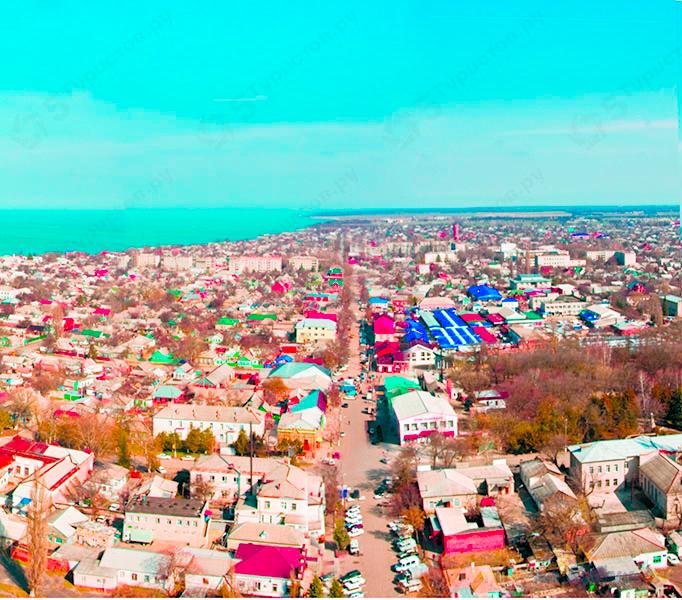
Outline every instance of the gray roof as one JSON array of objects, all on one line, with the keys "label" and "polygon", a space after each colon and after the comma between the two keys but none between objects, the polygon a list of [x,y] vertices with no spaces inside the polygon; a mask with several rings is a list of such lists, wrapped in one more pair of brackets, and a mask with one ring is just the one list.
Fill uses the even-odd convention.
[{"label": "gray roof", "polygon": [[126,513],[158,514],[159,515],[185,517],[200,517],[206,504],[204,501],[197,499],[172,498],[158,498],[149,496],[131,500],[126,507]]},{"label": "gray roof", "polygon": [[454,410],[445,397],[435,396],[427,392],[421,391],[413,391],[394,397],[391,402],[394,412],[398,420],[407,419],[427,413],[433,413],[441,415],[450,416],[454,419],[456,418]]},{"label": "gray roof", "polygon": [[659,454],[644,462],[640,467],[641,474],[645,476],[660,490],[666,493],[673,491],[680,491],[680,480],[682,476],[682,467],[665,456]]}]

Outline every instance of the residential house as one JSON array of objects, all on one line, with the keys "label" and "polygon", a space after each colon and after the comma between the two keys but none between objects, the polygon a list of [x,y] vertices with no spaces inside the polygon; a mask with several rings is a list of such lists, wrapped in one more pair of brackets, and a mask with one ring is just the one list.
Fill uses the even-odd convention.
[{"label": "residential house", "polygon": [[330,371],[314,363],[298,362],[293,361],[282,364],[271,371],[267,378],[280,378],[289,389],[314,390],[321,390],[325,393],[331,386],[332,379]]},{"label": "residential house", "polygon": [[235,551],[240,544],[257,544],[282,547],[302,548],[306,542],[306,536],[304,532],[289,526],[276,524],[244,522],[246,523],[235,524],[226,536],[226,543],[228,550]]},{"label": "residential house", "polygon": [[229,554],[221,551],[186,547],[178,550],[175,554],[175,564],[184,577],[184,594],[193,597],[200,597],[219,592],[224,585],[228,584],[228,574],[232,565],[232,560]]},{"label": "residential house", "polygon": [[675,519],[678,523],[682,516],[682,466],[663,454],[657,454],[651,457],[646,456],[641,458],[641,462],[639,470],[639,486],[647,497],[654,505],[658,514],[666,520]]},{"label": "residential house", "polygon": [[155,540],[163,540],[172,541],[179,545],[187,545],[201,548],[207,544],[210,518],[207,514],[207,502],[197,499],[172,498],[172,499],[148,497],[133,498],[125,508],[125,515],[122,540],[132,542],[150,543]]},{"label": "residential house", "polygon": [[433,515],[438,507],[466,507],[475,506],[478,492],[476,484],[469,477],[451,468],[449,469],[419,470],[417,474],[417,481],[424,511],[428,515]]},{"label": "residential house", "polygon": [[584,555],[598,570],[607,566],[611,560],[632,559],[640,567],[650,567],[655,569],[667,567],[667,550],[664,536],[653,529],[646,528],[636,530],[606,533],[598,535],[587,542],[587,546],[583,548]]},{"label": "residential house", "polygon": [[122,585],[160,590],[168,592],[174,587],[174,575],[172,571],[172,557],[163,553],[116,547],[106,549],[100,559],[85,559],[80,561],[73,571],[73,581],[75,586],[108,592],[113,590]]},{"label": "residential house", "polygon": [[295,324],[296,338],[296,343],[305,343],[321,341],[328,341],[336,339],[336,323],[330,319],[309,318],[305,318]]},{"label": "residential house", "polygon": [[576,502],[576,495],[566,483],[563,474],[557,466],[550,462],[542,459],[538,458],[520,463],[520,479],[541,512],[546,501],[560,499]]},{"label": "residential house", "polygon": [[443,574],[450,593],[450,597],[455,598],[498,598],[502,597],[502,589],[496,580],[494,570],[488,565],[482,565],[478,566],[474,564],[470,566],[459,569],[444,569]]},{"label": "residential house", "polygon": [[[276,469],[279,459],[254,457],[252,461],[248,456],[240,456],[216,454],[200,455],[190,468],[190,482],[192,487],[201,482],[208,482],[213,488],[213,501],[220,504],[228,504],[246,496],[252,490],[253,484],[263,480],[267,473]],[[253,483],[250,478],[253,472]]]},{"label": "residential house", "polygon": [[431,537],[436,537],[442,542],[444,555],[459,553],[494,551],[505,547],[505,532],[495,506],[481,506],[480,515],[475,518],[467,518],[465,511],[462,507],[437,507],[435,513],[429,520],[429,525],[432,532]]},{"label": "residential house", "polygon": [[265,429],[265,419],[263,413],[252,408],[222,406],[218,405],[183,404],[171,404],[161,409],[153,418],[153,435],[156,436],[160,433],[177,433],[183,441],[187,436],[191,428],[202,430],[209,429],[218,443],[228,445],[235,442],[241,429],[248,433],[252,431],[255,436],[263,436]]},{"label": "residential house", "polygon": [[234,582],[236,588],[241,594],[260,597],[288,597],[291,580],[302,580],[307,564],[305,549],[255,544],[240,544],[235,553]]},{"label": "residential house", "polygon": [[0,464],[9,469],[9,477],[8,486],[13,487],[8,493],[13,507],[20,507],[29,503],[32,497],[34,486],[34,478],[36,474],[45,490],[46,501],[51,505],[58,504],[67,504],[70,494],[70,490],[87,481],[93,469],[94,455],[90,452],[79,451],[25,439],[16,435],[6,444],[0,447]]}]

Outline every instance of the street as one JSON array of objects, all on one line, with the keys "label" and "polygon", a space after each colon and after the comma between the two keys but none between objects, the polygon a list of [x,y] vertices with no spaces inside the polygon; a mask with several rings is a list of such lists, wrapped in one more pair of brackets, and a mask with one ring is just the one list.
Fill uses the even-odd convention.
[{"label": "street", "polygon": [[[364,534],[356,538],[360,545],[360,556],[345,556],[341,562],[341,575],[353,569],[359,569],[367,581],[363,591],[367,597],[395,596],[395,587],[392,581],[395,575],[391,570],[391,565],[397,561],[391,546],[391,539],[387,524],[390,519],[373,497],[373,490],[389,473],[389,467],[380,462],[382,456],[396,455],[399,447],[386,444],[372,445],[367,434],[367,421],[374,418],[362,412],[363,407],[375,406],[363,400],[364,394],[369,387],[366,382],[361,386],[358,381],[358,395],[348,401],[349,407],[341,410],[341,430],[345,432],[340,449],[341,453],[340,474],[341,482],[351,489],[359,489],[365,500],[352,502],[360,505],[363,518]],[[359,334],[357,320],[357,311],[351,335],[350,354],[347,376],[355,378],[361,373]]]}]

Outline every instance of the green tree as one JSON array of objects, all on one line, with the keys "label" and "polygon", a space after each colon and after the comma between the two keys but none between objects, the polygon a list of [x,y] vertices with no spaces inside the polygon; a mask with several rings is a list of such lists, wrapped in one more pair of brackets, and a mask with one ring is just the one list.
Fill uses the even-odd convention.
[{"label": "green tree", "polygon": [[343,520],[338,520],[335,527],[333,534],[333,538],[336,545],[339,550],[344,551],[350,544],[350,537],[344,525]]},{"label": "green tree", "polygon": [[329,598],[340,598],[345,597],[344,591],[342,586],[338,579],[333,579],[330,587]]},{"label": "green tree", "polygon": [[315,575],[312,581],[308,591],[308,597],[315,598],[320,598],[325,597],[324,587],[320,578],[318,575]]},{"label": "green tree", "polygon": [[243,428],[241,429],[238,436],[237,440],[234,442],[233,446],[236,454],[240,456],[244,456],[249,454],[250,445],[248,436]]},{"label": "green tree", "polygon": [[676,390],[670,397],[667,408],[666,419],[673,427],[678,428],[682,427],[682,394],[681,390]]}]

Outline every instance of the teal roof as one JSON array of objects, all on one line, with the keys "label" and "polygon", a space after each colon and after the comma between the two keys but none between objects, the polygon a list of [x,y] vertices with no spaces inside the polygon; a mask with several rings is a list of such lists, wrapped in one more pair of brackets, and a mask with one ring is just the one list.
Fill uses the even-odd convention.
[{"label": "teal roof", "polygon": [[175,399],[182,395],[182,391],[175,387],[171,385],[162,385],[154,392],[153,397],[156,398],[164,398]]},{"label": "teal roof", "polygon": [[672,434],[674,435],[656,436],[650,437],[642,436],[626,439],[600,441],[569,446],[568,451],[581,463],[601,462],[611,460],[621,460],[631,457],[639,456],[653,451],[662,450],[671,452],[682,450],[682,434]]},{"label": "teal roof", "polygon": [[300,374],[311,368],[315,368],[327,375],[330,376],[330,371],[320,366],[313,363],[290,362],[284,364],[273,370],[270,374],[271,377],[291,378]]}]

